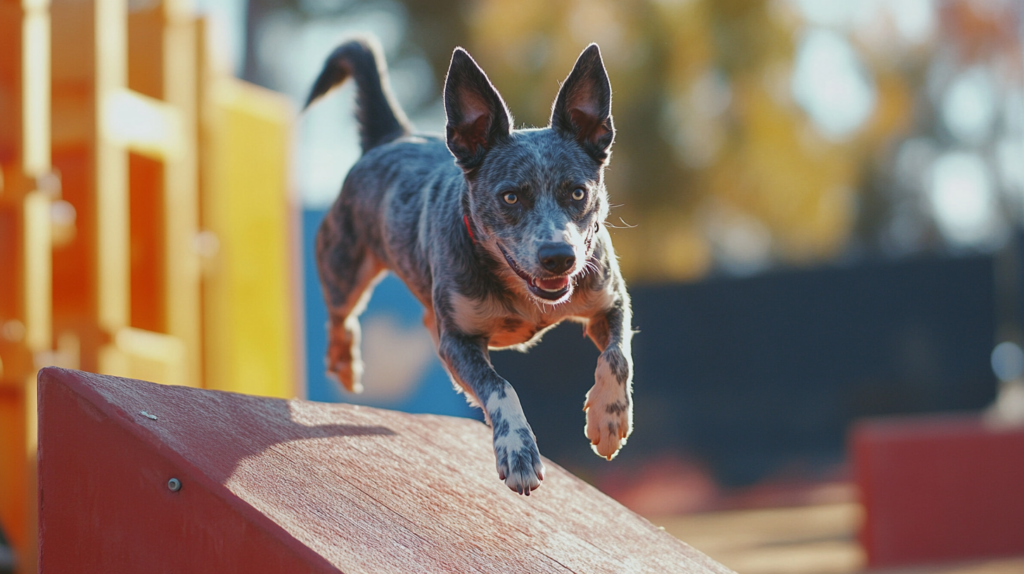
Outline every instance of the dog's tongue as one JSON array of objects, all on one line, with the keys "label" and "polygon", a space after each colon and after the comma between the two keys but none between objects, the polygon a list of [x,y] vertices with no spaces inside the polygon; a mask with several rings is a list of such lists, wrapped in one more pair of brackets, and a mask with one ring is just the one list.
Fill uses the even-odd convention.
[{"label": "dog's tongue", "polygon": [[563,289],[568,283],[568,277],[558,277],[560,278],[548,279],[537,279],[535,280],[538,287],[548,291],[557,291]]}]

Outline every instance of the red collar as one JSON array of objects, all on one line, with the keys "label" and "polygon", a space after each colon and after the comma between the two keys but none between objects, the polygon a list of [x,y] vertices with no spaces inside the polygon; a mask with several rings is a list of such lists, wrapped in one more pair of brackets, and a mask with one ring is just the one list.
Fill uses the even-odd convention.
[{"label": "red collar", "polygon": [[470,238],[474,244],[478,243],[473,232],[469,222],[468,215],[464,215],[464,223]]}]

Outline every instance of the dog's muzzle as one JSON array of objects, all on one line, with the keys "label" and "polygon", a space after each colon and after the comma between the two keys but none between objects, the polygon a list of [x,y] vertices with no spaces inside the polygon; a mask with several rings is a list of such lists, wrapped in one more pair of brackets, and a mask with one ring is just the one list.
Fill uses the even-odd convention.
[{"label": "dog's muzzle", "polygon": [[538,279],[525,272],[499,243],[498,246],[510,268],[522,279],[526,282],[527,287],[531,294],[548,301],[557,302],[566,297],[571,292],[571,284],[568,276],[558,277],[546,279]]}]

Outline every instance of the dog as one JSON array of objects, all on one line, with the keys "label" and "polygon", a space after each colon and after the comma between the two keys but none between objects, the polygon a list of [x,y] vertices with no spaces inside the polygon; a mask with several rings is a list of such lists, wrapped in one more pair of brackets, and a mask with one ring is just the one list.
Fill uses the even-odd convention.
[{"label": "dog", "polygon": [[562,320],[578,321],[600,352],[593,386],[587,394],[585,434],[597,454],[611,461],[632,431],[631,303],[605,223],[610,207],[603,177],[615,135],[611,112],[611,88],[598,45],[592,43],[580,55],[553,102],[549,126],[538,129],[513,129],[513,120],[501,96],[471,56],[461,48],[454,49],[444,87],[445,137],[417,134],[391,94],[385,61],[375,40],[364,38],[345,42],[330,54],[311,90],[306,107],[349,78],[354,78],[362,155],[349,172],[316,237],[316,262],[329,315],[326,369],[350,392],[361,391],[360,327],[358,321],[375,285],[388,270],[400,277],[425,309],[423,322],[455,387],[482,409],[491,428],[498,475],[511,490],[527,495],[539,487],[545,473],[536,440],[512,385],[493,370],[489,349],[526,349]]}]

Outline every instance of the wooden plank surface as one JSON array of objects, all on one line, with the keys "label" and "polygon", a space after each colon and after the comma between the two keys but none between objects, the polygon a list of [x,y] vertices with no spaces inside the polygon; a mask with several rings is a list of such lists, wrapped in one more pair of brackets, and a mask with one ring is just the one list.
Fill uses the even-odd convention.
[{"label": "wooden plank surface", "polygon": [[[281,400],[143,382],[52,368],[40,374],[40,498],[42,571],[165,571],[218,572],[248,564],[251,571],[275,571],[302,562],[301,572],[725,572],[729,570],[669,535],[547,460],[544,485],[529,498],[514,494],[497,479],[487,426],[472,420],[426,415],[410,415],[364,407]],[[172,493],[165,486],[171,477],[181,480],[181,490]]]}]

